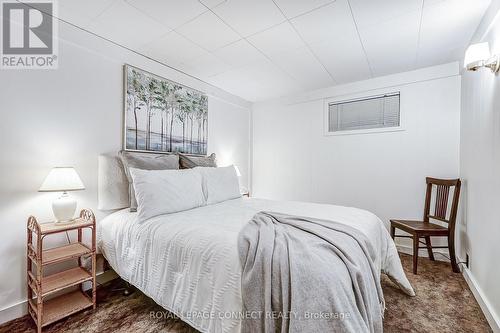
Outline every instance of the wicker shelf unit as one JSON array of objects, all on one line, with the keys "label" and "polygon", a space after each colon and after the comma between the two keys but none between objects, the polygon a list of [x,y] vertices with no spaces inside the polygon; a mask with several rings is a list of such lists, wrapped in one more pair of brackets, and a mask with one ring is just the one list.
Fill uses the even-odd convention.
[{"label": "wicker shelf unit", "polygon": [[[27,267],[28,311],[37,325],[37,332],[41,333],[43,327],[77,312],[91,307],[95,309],[96,305],[96,240],[95,217],[92,211],[84,209],[74,223],[63,225],[59,225],[53,222],[47,223],[39,223],[32,215],[27,221]],[[77,231],[77,242],[50,249],[44,249],[43,243],[46,236],[67,231]],[[69,260],[78,260],[78,266],[48,275],[44,275],[44,267]],[[86,228],[91,230],[91,242],[90,247],[83,243],[83,232]],[[91,281],[92,291],[90,297],[83,289],[83,282]],[[91,257],[91,269],[87,270],[82,263],[82,257]],[[80,286],[77,290],[72,289],[64,293],[65,289]]]}]

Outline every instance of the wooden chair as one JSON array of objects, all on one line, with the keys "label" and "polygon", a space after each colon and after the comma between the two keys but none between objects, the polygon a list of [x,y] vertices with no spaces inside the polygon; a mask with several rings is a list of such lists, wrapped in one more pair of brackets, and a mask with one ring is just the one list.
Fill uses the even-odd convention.
[{"label": "wooden chair", "polygon": [[[427,186],[423,221],[401,220],[391,220],[391,236],[394,240],[395,237],[413,238],[413,273],[417,275],[418,255],[418,250],[422,248],[427,249],[429,258],[434,261],[433,248],[448,248],[453,272],[460,272],[459,268],[456,261],[454,236],[461,184],[460,179],[446,180],[426,177]],[[447,237],[448,241],[448,246],[431,246],[431,236],[436,236]],[[450,212],[447,219],[449,193],[451,187],[454,187],[453,195]],[[432,216],[430,212],[433,187],[436,188],[434,211]],[[429,222],[429,218],[447,223],[447,227]],[[395,235],[396,228],[403,230],[412,235]],[[419,244],[424,244],[426,247],[420,247]],[[425,243],[419,239],[425,238]]]}]

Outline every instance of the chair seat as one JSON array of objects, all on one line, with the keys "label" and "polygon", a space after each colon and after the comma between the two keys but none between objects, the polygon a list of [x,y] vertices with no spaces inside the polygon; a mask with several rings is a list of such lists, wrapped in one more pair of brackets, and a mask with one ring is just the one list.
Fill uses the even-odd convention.
[{"label": "chair seat", "polygon": [[411,220],[391,220],[391,226],[405,231],[412,234],[426,235],[435,236],[446,236],[449,232],[448,228],[432,223],[428,222]]}]

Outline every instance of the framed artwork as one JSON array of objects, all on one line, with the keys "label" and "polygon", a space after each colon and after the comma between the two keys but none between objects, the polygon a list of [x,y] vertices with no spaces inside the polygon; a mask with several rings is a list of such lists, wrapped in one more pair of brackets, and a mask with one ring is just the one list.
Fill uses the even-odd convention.
[{"label": "framed artwork", "polygon": [[154,152],[159,153],[179,152],[189,154],[206,155],[207,151],[208,123],[208,96],[203,93],[130,65],[124,65],[125,80],[124,105],[124,149],[130,151]]}]

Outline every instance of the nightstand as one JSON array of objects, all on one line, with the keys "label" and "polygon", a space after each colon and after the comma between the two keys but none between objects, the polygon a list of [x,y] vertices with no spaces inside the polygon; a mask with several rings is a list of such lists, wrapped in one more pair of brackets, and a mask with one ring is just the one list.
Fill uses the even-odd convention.
[{"label": "nightstand", "polygon": [[[95,276],[96,264],[96,240],[95,217],[92,211],[84,209],[80,212],[80,217],[70,224],[60,225],[53,222],[47,223],[38,223],[35,217],[29,217],[27,224],[27,277],[28,299],[28,311],[38,327],[36,332],[40,333],[43,327],[79,311],[92,307],[96,308],[96,280]],[[77,231],[77,242],[54,248],[44,249],[43,244],[44,240],[47,236],[70,231]],[[78,267],[71,268],[52,274],[44,276],[44,268],[49,265],[77,259]],[[91,245],[86,245],[82,239],[84,229],[91,229]],[[83,283],[88,281],[92,282],[92,294],[90,298],[83,290]],[[83,267],[82,261],[83,257],[91,257],[91,266],[90,271]],[[79,289],[71,288],[79,285]]]}]

